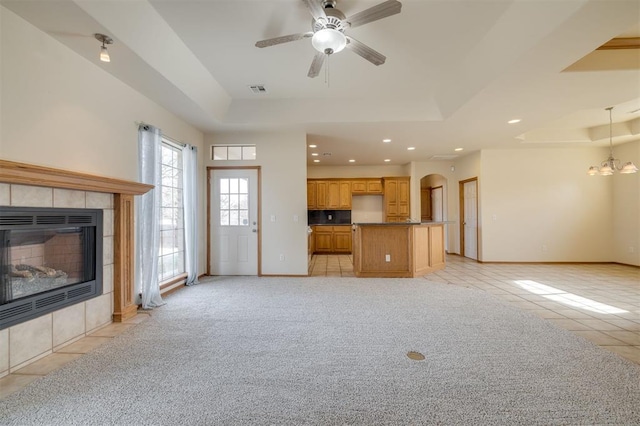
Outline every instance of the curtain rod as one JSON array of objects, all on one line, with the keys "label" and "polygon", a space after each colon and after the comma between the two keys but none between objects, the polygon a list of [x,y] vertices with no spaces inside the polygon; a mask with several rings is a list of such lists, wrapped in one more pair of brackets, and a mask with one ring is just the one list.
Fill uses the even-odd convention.
[{"label": "curtain rod", "polygon": [[[178,145],[182,147],[186,146],[187,144],[167,136],[164,134],[162,134],[162,138],[174,144]],[[134,121],[135,125],[138,127],[142,125],[148,125],[157,128],[157,127],[142,121]]]}]

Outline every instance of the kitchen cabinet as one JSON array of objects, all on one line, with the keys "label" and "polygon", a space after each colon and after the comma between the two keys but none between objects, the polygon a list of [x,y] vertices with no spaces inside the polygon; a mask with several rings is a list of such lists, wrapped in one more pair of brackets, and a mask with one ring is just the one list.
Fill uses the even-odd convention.
[{"label": "kitchen cabinet", "polygon": [[404,222],[410,219],[410,177],[383,177],[384,191],[384,214],[386,222]]},{"label": "kitchen cabinet", "polygon": [[379,195],[383,194],[383,189],[382,182],[380,178],[368,178],[364,179],[359,179],[351,181],[351,191],[353,195]]},{"label": "kitchen cabinet", "polygon": [[328,181],[316,181],[316,209],[320,210],[324,210],[328,209],[327,203],[328,199]]},{"label": "kitchen cabinet", "polygon": [[440,223],[420,224],[405,224],[354,224],[353,251],[354,272],[357,277],[418,277],[439,270],[444,269],[446,265],[444,243],[444,224]]},{"label": "kitchen cabinet", "polygon": [[351,253],[352,247],[352,230],[351,226],[334,226],[333,232],[332,247],[334,253]]},{"label": "kitchen cabinet", "polygon": [[317,182],[308,180],[307,183],[307,206],[308,210],[313,210],[317,209]]},{"label": "kitchen cabinet", "polygon": [[351,225],[337,225],[333,226],[325,225],[317,225],[313,227],[313,231],[315,238],[315,253],[351,253],[352,247],[352,232]]},{"label": "kitchen cabinet", "polygon": [[351,182],[342,180],[343,181],[339,181],[339,209],[351,210],[352,206],[351,197]]},{"label": "kitchen cabinet", "polygon": [[307,180],[307,205],[309,210],[351,210],[351,182],[348,180],[337,179],[317,180]]}]

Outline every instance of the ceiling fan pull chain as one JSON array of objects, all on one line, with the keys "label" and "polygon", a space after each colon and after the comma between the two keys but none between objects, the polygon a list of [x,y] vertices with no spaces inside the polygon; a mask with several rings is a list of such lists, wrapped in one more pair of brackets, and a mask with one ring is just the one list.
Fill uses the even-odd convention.
[{"label": "ceiling fan pull chain", "polygon": [[327,57],[325,72],[325,83],[329,89],[330,86],[329,75],[330,60],[330,56],[332,55],[326,55]]}]

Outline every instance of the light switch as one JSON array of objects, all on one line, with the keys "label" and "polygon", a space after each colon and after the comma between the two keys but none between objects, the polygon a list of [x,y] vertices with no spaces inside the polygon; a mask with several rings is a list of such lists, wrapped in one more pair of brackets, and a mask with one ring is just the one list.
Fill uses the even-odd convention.
[{"label": "light switch", "polygon": [[385,257],[385,262],[389,262],[391,261],[391,257],[390,254],[386,254]]},{"label": "light switch", "polygon": [[270,218],[271,222],[276,222],[276,215],[271,215]]},{"label": "light switch", "polygon": [[296,215],[293,215],[293,220],[294,222],[298,222],[299,217],[298,217],[297,213]]}]

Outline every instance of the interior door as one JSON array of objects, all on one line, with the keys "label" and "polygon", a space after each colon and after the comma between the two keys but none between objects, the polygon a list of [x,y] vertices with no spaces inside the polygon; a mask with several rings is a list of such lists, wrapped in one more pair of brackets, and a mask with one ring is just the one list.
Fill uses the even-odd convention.
[{"label": "interior door", "polygon": [[211,169],[210,174],[210,245],[209,249],[210,257],[210,275],[258,275],[258,269],[258,169]]},{"label": "interior door", "polygon": [[432,205],[431,209],[432,215],[432,220],[439,222],[443,221],[443,186],[439,186],[431,189],[431,201]]},{"label": "interior door", "polygon": [[460,182],[461,206],[462,227],[461,242],[463,256],[469,258],[477,260],[478,256],[478,229],[477,206],[477,179],[475,178]]}]

